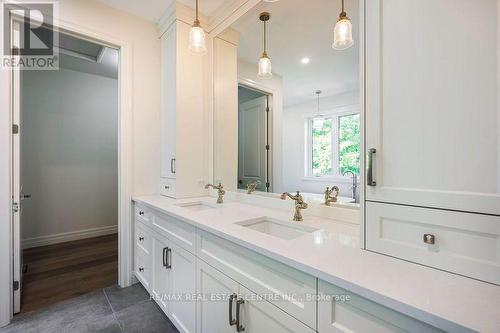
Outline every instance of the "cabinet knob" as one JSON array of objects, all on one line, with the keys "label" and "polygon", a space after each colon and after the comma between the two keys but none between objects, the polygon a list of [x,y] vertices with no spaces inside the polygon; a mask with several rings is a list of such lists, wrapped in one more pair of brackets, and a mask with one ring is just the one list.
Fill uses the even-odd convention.
[{"label": "cabinet knob", "polygon": [[423,239],[424,243],[429,244],[435,244],[435,236],[432,234],[424,234]]},{"label": "cabinet knob", "polygon": [[144,241],[144,237],[139,237],[139,241]]},{"label": "cabinet knob", "polygon": [[141,266],[139,269],[140,272],[143,272],[144,270],[143,266],[142,268]]},{"label": "cabinet knob", "polygon": [[168,185],[164,186],[164,190],[165,188],[166,190],[170,189],[170,186],[166,186]]},{"label": "cabinet knob", "polygon": [[144,211],[139,211],[139,215],[143,216],[144,215]]}]

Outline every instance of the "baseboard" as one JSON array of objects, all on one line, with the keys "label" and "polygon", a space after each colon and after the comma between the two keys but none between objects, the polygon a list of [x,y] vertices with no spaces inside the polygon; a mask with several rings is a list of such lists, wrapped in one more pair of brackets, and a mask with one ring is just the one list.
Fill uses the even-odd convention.
[{"label": "baseboard", "polygon": [[75,231],[56,234],[52,235],[48,235],[24,239],[22,241],[22,247],[23,249],[54,244],[77,240],[113,234],[118,232],[118,225],[111,225],[113,226],[108,226],[88,229]]}]

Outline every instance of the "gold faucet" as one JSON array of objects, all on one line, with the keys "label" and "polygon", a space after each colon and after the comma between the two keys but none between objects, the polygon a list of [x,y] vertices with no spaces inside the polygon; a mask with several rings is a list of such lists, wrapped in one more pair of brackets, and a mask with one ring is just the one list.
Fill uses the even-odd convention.
[{"label": "gold faucet", "polygon": [[[335,202],[333,203],[337,202],[337,198],[339,194],[339,188],[336,186],[332,186],[332,188],[327,187],[324,193],[324,203],[326,206],[330,206],[330,203]],[[334,193],[334,195],[331,194]]]},{"label": "gold faucet", "polygon": [[255,191],[257,186],[262,183],[258,180],[256,181],[249,181],[247,184],[247,194],[250,194]]},{"label": "gold faucet", "polygon": [[283,200],[286,200],[287,195],[290,199],[291,199],[295,201],[295,212],[293,217],[293,221],[303,221],[303,218],[301,212],[302,209],[306,209],[308,208],[308,204],[303,201],[303,197],[301,196],[299,191],[297,191],[295,196],[287,192],[285,192],[279,197]]},{"label": "gold faucet", "polygon": [[226,192],[223,188],[223,186],[220,181],[219,184],[216,186],[212,184],[207,184],[205,185],[205,189],[212,188],[218,190],[218,195],[217,204],[222,204],[223,202],[223,197]]}]

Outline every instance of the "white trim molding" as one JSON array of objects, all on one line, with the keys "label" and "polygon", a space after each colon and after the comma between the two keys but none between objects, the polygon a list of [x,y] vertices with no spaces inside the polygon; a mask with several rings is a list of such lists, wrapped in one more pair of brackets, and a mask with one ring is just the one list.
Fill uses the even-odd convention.
[{"label": "white trim molding", "polygon": [[74,231],[55,234],[23,239],[22,242],[22,248],[24,249],[55,244],[60,243],[77,240],[113,234],[116,234],[118,231],[118,225],[110,225],[112,226],[107,226],[87,229]]}]

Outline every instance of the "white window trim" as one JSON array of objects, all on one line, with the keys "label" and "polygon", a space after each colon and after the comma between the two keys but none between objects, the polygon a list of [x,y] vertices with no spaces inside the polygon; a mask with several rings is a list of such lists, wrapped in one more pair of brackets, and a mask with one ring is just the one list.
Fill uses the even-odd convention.
[{"label": "white window trim", "polygon": [[323,111],[322,114],[324,119],[332,119],[334,123],[332,125],[332,155],[337,158],[332,159],[332,174],[324,175],[314,175],[312,172],[312,120],[318,118],[316,113],[306,114],[304,122],[305,122],[305,156],[304,160],[305,166],[304,170],[305,174],[302,180],[309,181],[322,181],[326,182],[339,181],[346,181],[351,178],[340,174],[339,157],[339,118],[343,116],[355,115],[360,113],[357,105],[353,105],[330,110],[332,111]]}]

